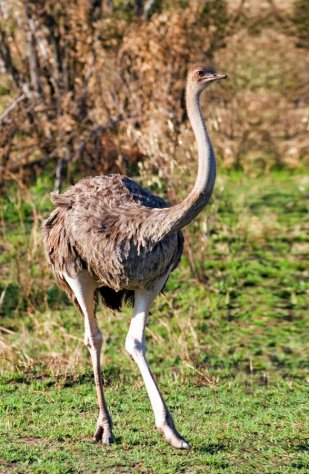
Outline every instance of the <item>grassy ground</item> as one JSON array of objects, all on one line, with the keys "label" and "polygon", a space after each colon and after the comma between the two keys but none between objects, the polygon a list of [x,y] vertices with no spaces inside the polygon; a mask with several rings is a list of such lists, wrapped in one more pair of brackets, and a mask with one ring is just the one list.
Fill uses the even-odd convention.
[{"label": "grassy ground", "polygon": [[114,422],[116,441],[111,447],[105,448],[90,442],[93,432],[96,410],[92,381],[88,377],[76,379],[73,383],[61,386],[48,381],[19,382],[12,380],[2,387],[2,401],[5,417],[1,435],[1,472],[74,473],[119,472],[166,473],[202,473],[207,472],[222,473],[247,473],[308,472],[305,456],[304,422],[305,392],[297,383],[292,385],[284,383],[270,387],[254,385],[241,386],[236,383],[221,383],[217,388],[206,387],[195,383],[177,384],[162,383],[170,406],[183,433],[192,444],[190,452],[180,452],[167,446],[154,430],[148,401],[138,382],[130,386],[113,382],[106,390]]},{"label": "grassy ground", "polygon": [[[180,430],[192,446],[190,452],[178,452],[167,446],[154,430],[151,410],[135,366],[123,349],[130,313],[128,308],[121,314],[112,314],[101,308],[97,316],[105,339],[102,356],[107,396],[114,423],[116,443],[107,449],[90,442],[97,414],[95,395],[88,355],[82,343],[82,320],[53,283],[43,263],[39,235],[40,223],[49,206],[47,196],[48,182],[41,181],[29,191],[15,191],[2,201],[1,308],[0,368],[2,373],[0,381],[0,472],[37,473],[139,472],[144,473],[247,473],[308,472],[305,411],[306,389],[305,317],[308,304],[308,272],[305,259],[308,252],[306,193],[308,181],[304,176],[277,173],[267,177],[249,178],[242,175],[227,176],[218,178],[215,198],[205,217],[190,227],[191,263],[200,281],[193,278],[186,258],[168,282],[168,291],[156,301],[147,331],[149,361],[158,379]],[[207,223],[209,239],[204,238]]]}]

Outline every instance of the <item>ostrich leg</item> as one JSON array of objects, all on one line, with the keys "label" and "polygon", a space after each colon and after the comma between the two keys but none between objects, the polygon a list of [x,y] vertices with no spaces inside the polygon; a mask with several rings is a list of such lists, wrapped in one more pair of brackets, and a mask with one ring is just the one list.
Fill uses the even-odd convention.
[{"label": "ostrich leg", "polygon": [[137,364],[142,375],[155,417],[155,423],[158,430],[163,433],[168,443],[176,448],[185,449],[189,448],[189,446],[176,430],[172,417],[165,403],[156,383],[145,356],[146,352],[146,346],[144,334],[147,318],[152,302],[163,286],[168,276],[166,276],[158,281],[155,290],[151,291],[145,290],[135,290],[135,301],[133,314],[129,330],[126,339],[125,348]]},{"label": "ostrich leg", "polygon": [[99,416],[97,422],[97,428],[94,437],[95,441],[102,441],[103,444],[108,445],[112,442],[113,438],[112,429],[112,424],[105,400],[103,389],[103,382],[100,364],[100,358],[102,343],[102,335],[100,330],[97,325],[94,309],[94,292],[96,288],[96,283],[86,270],[77,274],[74,279],[65,274],[65,278],[75,295],[84,316],[85,328],[85,336],[84,341],[90,352],[93,368],[99,408]]}]

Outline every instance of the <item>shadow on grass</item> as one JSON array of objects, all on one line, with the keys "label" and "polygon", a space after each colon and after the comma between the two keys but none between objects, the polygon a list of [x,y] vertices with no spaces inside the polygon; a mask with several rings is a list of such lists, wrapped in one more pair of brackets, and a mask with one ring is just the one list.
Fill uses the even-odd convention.
[{"label": "shadow on grass", "polygon": [[[102,447],[105,449],[108,449],[108,445],[107,447],[103,445],[102,444],[101,440],[97,441],[90,437],[88,439],[88,437],[83,440],[86,444],[90,444],[95,446]],[[122,445],[123,441],[123,437],[121,436],[114,436],[111,445],[115,445],[119,446]]]},{"label": "shadow on grass", "polygon": [[299,444],[301,445],[297,445],[294,447],[295,451],[301,451],[305,452],[309,451],[309,444]]},{"label": "shadow on grass", "polygon": [[[67,375],[65,378],[64,385],[62,386],[68,387],[72,387],[76,385],[90,384],[94,384],[94,379],[93,372],[89,371],[79,375]],[[103,379],[105,387],[111,385],[113,382],[121,380],[122,381],[121,377],[122,373],[119,367],[115,366],[111,366],[103,369]]]},{"label": "shadow on grass", "polygon": [[[41,372],[39,364],[35,372],[23,375],[24,374],[14,374],[10,377],[1,376],[0,379],[7,382],[22,383],[30,385],[34,382],[39,382],[43,387],[72,388],[83,385],[94,385],[94,378],[92,370],[89,371],[82,374],[68,374],[54,375],[46,372],[46,367],[41,367]],[[122,380],[120,377],[120,369],[116,367],[111,367],[107,370],[103,370],[103,375],[104,387],[110,386],[115,380]]]},{"label": "shadow on grass", "polygon": [[208,445],[202,446],[196,449],[196,451],[213,455],[218,453],[227,449],[227,446],[222,444],[215,444],[211,445]]},{"label": "shadow on grass", "polygon": [[117,445],[121,445],[123,442],[123,438],[120,436],[115,436],[113,442],[113,444]]}]

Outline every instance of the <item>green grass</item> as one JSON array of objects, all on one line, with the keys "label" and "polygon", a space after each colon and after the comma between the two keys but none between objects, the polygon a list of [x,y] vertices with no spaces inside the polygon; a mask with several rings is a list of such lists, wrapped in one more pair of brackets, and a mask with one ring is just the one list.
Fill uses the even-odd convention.
[{"label": "green grass", "polygon": [[96,410],[94,390],[90,379],[81,377],[67,386],[51,380],[30,380],[29,382],[4,379],[0,402],[6,419],[1,427],[0,447],[3,472],[71,473],[80,472],[151,472],[174,473],[182,472],[195,473],[212,472],[216,473],[289,472],[309,472],[305,457],[306,444],[304,428],[304,411],[306,400],[304,389],[297,385],[282,384],[271,387],[250,385],[241,386],[236,383],[225,383],[213,388],[193,383],[162,383],[168,402],[183,433],[192,444],[190,452],[179,452],[166,445],[161,437],[154,431],[151,411],[145,394],[135,382],[132,386],[114,383],[107,387],[106,392],[114,422],[115,444],[107,448],[89,442],[94,429]]},{"label": "green grass", "polygon": [[[0,382],[0,473],[46,473],[138,472],[145,473],[283,473],[308,472],[308,446],[306,442],[306,380],[308,373],[305,326],[308,303],[308,234],[306,196],[309,181],[303,176],[278,172],[266,177],[248,178],[241,174],[219,177],[213,202],[206,213],[189,228],[190,262],[187,255],[169,280],[166,293],[155,301],[147,330],[148,359],[164,393],[179,429],[192,446],[190,452],[179,452],[166,445],[154,428],[150,405],[136,368],[124,351],[124,342],[130,318],[130,308],[116,315],[100,307],[97,317],[104,337],[102,358],[107,397],[114,424],[115,444],[107,448],[91,443],[97,415],[96,399],[88,353],[83,344],[83,323],[64,295],[58,290],[45,266],[40,245],[40,224],[50,208],[47,197],[50,182],[42,178],[31,190],[12,189],[2,200],[2,252],[0,258],[0,368],[2,375]],[[205,240],[206,223],[209,236]]]}]

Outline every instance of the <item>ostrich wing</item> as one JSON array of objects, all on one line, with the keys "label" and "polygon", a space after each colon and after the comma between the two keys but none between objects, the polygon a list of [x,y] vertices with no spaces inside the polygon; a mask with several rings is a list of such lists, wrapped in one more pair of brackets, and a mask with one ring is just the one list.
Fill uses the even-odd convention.
[{"label": "ostrich wing", "polygon": [[[160,209],[168,207],[167,202],[143,188],[129,178],[117,175],[90,178],[82,180],[63,194],[52,197],[58,207],[46,222],[45,227],[53,227],[57,214],[62,216],[62,236],[64,226],[66,238],[61,241],[61,253],[66,255],[66,261],[72,255],[70,266],[62,264],[69,271],[72,267],[76,272],[76,253],[82,264],[82,268],[87,268],[100,284],[107,286],[117,291],[124,288],[134,289],[147,286],[165,273],[171,266],[175,267],[179,260],[182,249],[182,237],[179,232],[171,235],[159,242],[147,241],[144,230],[145,222],[151,222],[153,209]],[[54,262],[62,260],[58,255]],[[59,248],[52,251],[59,253]]]}]

